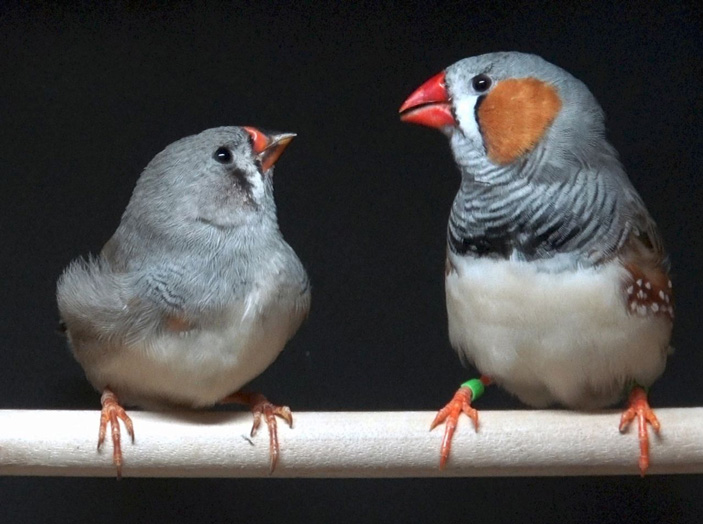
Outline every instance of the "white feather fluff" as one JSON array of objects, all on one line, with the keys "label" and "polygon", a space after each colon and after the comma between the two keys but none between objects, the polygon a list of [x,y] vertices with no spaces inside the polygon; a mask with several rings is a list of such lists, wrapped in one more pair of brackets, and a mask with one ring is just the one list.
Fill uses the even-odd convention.
[{"label": "white feather fluff", "polygon": [[452,345],[483,373],[528,404],[539,408],[555,402],[572,408],[585,409],[599,408],[616,402],[623,393],[627,381],[632,379],[648,387],[664,370],[672,324],[664,317],[642,317],[628,313],[622,288],[626,272],[617,260],[600,267],[556,272],[538,271],[538,264],[513,260],[461,257],[449,253],[454,270],[446,277],[446,288],[449,334]]}]

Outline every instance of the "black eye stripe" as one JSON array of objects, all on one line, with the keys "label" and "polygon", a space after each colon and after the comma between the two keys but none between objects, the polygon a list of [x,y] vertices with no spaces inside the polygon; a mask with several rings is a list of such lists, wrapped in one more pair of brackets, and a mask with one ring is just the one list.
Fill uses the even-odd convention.
[{"label": "black eye stripe", "polygon": [[479,118],[479,110],[481,105],[485,99],[487,95],[482,95],[477,98],[474,108],[474,117],[478,127],[480,133],[482,134],[481,123],[480,119]]},{"label": "black eye stripe", "polygon": [[215,152],[213,156],[215,160],[223,164],[228,164],[232,162],[232,153],[228,148],[224,147],[219,147]]},{"label": "black eye stripe", "polygon": [[253,186],[246,173],[238,169],[229,169],[228,174],[233,183],[233,185],[240,188],[246,194],[250,195],[253,190]]}]

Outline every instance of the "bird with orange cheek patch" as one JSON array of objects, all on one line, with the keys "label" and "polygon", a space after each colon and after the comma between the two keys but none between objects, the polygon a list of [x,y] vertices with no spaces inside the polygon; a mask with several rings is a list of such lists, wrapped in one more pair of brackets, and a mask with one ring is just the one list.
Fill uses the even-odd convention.
[{"label": "bird with orange cheek patch", "polygon": [[463,384],[452,399],[437,415],[431,427],[446,423],[439,467],[446,465],[457,420],[463,411],[478,429],[478,414],[471,404],[494,382],[535,408],[556,404],[579,410],[592,410],[610,406],[628,394],[628,405],[620,420],[621,432],[637,418],[640,450],[639,469],[643,476],[649,467],[648,423],[658,432],[660,426],[647,401],[647,388],[662,374],[670,348],[674,311],[668,260],[655,224],[624,171],[614,148],[604,138],[604,113],[586,86],[568,73],[537,56],[511,51],[468,58],[457,62],[422,85],[401,105],[401,120],[438,129],[449,137],[452,153],[461,173],[461,184],[450,211],[445,285],[450,341],[464,363],[474,365],[482,375]]}]

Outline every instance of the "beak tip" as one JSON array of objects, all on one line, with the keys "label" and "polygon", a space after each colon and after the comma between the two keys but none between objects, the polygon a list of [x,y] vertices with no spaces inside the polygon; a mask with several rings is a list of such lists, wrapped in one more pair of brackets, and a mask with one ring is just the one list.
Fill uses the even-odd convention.
[{"label": "beak tip", "polygon": [[425,82],[406,99],[399,109],[400,118],[401,122],[423,125],[428,127],[439,128],[456,124],[449,106],[449,95],[447,91],[445,71],[441,71]]},{"label": "beak tip", "polygon": [[267,145],[257,154],[262,164],[264,171],[268,171],[277,161],[283,152],[297,135],[296,133],[278,133],[268,137]]}]

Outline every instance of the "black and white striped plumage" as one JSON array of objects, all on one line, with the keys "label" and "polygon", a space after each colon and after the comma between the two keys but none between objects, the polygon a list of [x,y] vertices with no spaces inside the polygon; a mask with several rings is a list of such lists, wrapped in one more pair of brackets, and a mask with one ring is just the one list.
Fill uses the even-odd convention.
[{"label": "black and white striped plumage", "polygon": [[449,137],[452,153],[463,177],[449,217],[446,286],[450,341],[462,359],[525,402],[540,407],[556,403],[578,409],[593,409],[610,405],[622,397],[631,383],[649,387],[664,370],[671,334],[673,310],[667,260],[656,226],[623,170],[613,147],[604,139],[604,113],[584,84],[563,70],[536,56],[518,53],[496,53],[460,60],[419,88],[401,108],[403,120],[440,129]]}]

